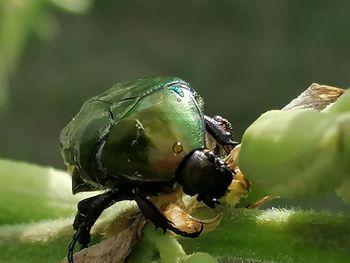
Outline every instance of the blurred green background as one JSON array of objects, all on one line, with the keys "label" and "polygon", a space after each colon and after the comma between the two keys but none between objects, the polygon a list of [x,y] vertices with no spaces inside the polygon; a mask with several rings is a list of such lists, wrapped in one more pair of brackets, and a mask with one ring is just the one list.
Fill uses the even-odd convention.
[{"label": "blurred green background", "polygon": [[[84,101],[110,87],[116,82],[150,76],[168,75],[180,77],[191,83],[204,98],[207,115],[223,115],[232,122],[239,140],[247,127],[262,113],[270,109],[281,108],[314,82],[347,88],[350,63],[350,2],[343,1],[337,5],[330,1],[265,1],[197,0],[161,1],[123,0],[76,1],[82,5],[65,8],[64,4],[70,1],[40,0],[0,0],[0,93],[2,104],[0,118],[0,157],[64,168],[58,145],[58,137],[61,130],[77,112]],[[35,5],[33,13],[12,13],[24,5]],[[13,65],[5,59],[14,46],[18,45]],[[28,26],[23,31],[15,27]],[[6,24],[9,16],[13,24]]]}]

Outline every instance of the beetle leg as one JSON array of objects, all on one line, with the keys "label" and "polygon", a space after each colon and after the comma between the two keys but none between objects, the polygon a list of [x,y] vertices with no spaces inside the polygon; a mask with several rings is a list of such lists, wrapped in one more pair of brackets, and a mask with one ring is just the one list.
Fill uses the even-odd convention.
[{"label": "beetle leg", "polygon": [[167,219],[155,205],[149,200],[145,197],[140,195],[136,195],[135,198],[136,203],[137,202],[138,206],[145,218],[149,220],[154,224],[156,228],[161,228],[164,232],[165,233],[167,229],[172,231],[175,233],[184,237],[189,237],[193,238],[198,237],[203,230],[203,224],[201,224],[201,228],[195,232],[190,233],[183,231],[182,231],[175,227],[173,223]]},{"label": "beetle leg", "polygon": [[78,203],[78,210],[73,225],[73,229],[77,231],[73,236],[72,240],[68,247],[68,254],[67,258],[69,263],[73,263],[73,259],[74,247],[78,241],[81,245],[81,249],[86,248],[91,239],[90,232],[92,227],[103,211],[114,203],[121,200],[132,200],[132,195],[128,193],[119,193],[117,189],[112,189],[111,191],[95,196],[88,198],[83,200]]},{"label": "beetle leg", "polygon": [[219,144],[225,148],[225,150],[229,152],[229,151],[233,149],[226,149],[225,146],[231,146],[226,148],[234,148],[238,143],[233,140],[233,134],[232,127],[228,120],[225,119],[219,116],[216,116],[212,118],[208,116],[204,115],[205,124],[207,132],[216,140],[218,144]]}]

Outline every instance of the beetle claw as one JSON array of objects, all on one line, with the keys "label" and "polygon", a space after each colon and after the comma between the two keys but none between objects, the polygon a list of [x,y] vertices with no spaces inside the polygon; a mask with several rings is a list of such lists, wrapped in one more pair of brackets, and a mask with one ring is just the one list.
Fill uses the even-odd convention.
[{"label": "beetle claw", "polygon": [[191,233],[183,231],[182,231],[175,227],[170,228],[170,230],[177,234],[182,236],[184,237],[195,238],[199,236],[202,232],[204,228],[204,224],[202,223],[201,222],[201,226],[199,230],[196,229],[195,232],[189,232]]},{"label": "beetle claw", "polygon": [[74,262],[73,259],[74,250],[75,246],[78,241],[80,237],[80,230],[78,229],[74,234],[72,238],[72,240],[68,246],[68,252],[67,259],[68,263],[72,263]]},{"label": "beetle claw", "polygon": [[155,226],[156,229],[161,228],[165,234],[167,230],[170,230],[174,232],[174,233],[185,237],[189,237],[193,238],[198,237],[203,230],[203,222],[200,229],[195,231],[196,232],[189,233],[181,230],[176,227],[173,222],[167,219],[158,209],[152,202],[145,197],[137,195],[135,197],[135,201],[136,201],[141,211],[145,218],[150,220]]}]

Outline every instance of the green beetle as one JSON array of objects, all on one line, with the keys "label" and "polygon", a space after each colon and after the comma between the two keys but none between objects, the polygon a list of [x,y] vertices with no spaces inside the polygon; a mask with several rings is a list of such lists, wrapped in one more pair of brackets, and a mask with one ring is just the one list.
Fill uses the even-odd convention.
[{"label": "green beetle", "polygon": [[[176,228],[158,209],[148,198],[163,193],[171,193],[179,184],[187,195],[198,195],[197,199],[212,208],[218,203],[217,199],[223,197],[233,179],[234,174],[220,158],[220,152],[234,147],[237,143],[233,141],[233,135],[230,123],[225,119],[218,116],[211,118],[203,114],[202,99],[184,80],[171,77],[159,77],[119,83],[103,93],[88,100],[77,115],[61,132],[60,141],[62,155],[72,177],[72,189],[74,194],[82,191],[109,190],[101,194],[81,201],[78,205],[78,211],[72,226],[76,231],[68,248],[68,262],[73,262],[73,253],[75,245],[78,241],[84,249],[90,241],[90,229],[103,211],[114,203],[123,200],[135,200],[144,216],[165,231],[170,230],[185,237],[197,237],[202,229],[193,233],[186,233]],[[214,141],[215,147],[208,146]]]}]

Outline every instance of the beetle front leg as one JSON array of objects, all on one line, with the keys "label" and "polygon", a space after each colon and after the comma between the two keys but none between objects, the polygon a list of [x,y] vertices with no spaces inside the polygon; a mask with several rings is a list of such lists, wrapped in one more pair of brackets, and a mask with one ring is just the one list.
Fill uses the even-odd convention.
[{"label": "beetle front leg", "polygon": [[80,231],[79,241],[82,249],[87,247],[87,245],[90,241],[90,232],[91,228],[104,210],[114,203],[113,200],[112,191],[96,196],[88,198],[83,200],[78,203],[78,211],[75,218],[73,225],[73,229]]},{"label": "beetle front leg", "polygon": [[175,227],[173,223],[166,218],[152,202],[145,197],[140,195],[136,195],[135,198],[135,202],[136,200],[138,206],[145,218],[149,220],[154,224],[156,228],[161,228],[164,232],[165,234],[166,230],[170,230],[179,235],[186,237],[194,238],[198,237],[203,230],[203,224],[202,224],[200,229],[194,232],[190,233],[181,230]]},{"label": "beetle front leg", "polygon": [[78,203],[78,211],[75,218],[73,225],[73,229],[76,230],[75,234],[73,235],[72,240],[68,247],[68,252],[67,259],[69,263],[73,263],[73,255],[75,246],[78,241],[81,245],[81,249],[86,248],[91,238],[90,234],[90,230],[104,210],[113,204],[118,201],[125,200],[129,200],[134,199],[132,195],[128,193],[121,193],[116,189],[112,189],[111,191],[95,196],[88,198],[83,200]]},{"label": "beetle front leg", "polygon": [[220,116],[215,116],[212,118],[208,116],[204,115],[205,124],[207,132],[215,139],[217,143],[224,147],[225,150],[228,154],[238,143],[233,140],[233,132],[232,127],[229,121],[224,118]]},{"label": "beetle front leg", "polygon": [[75,218],[73,225],[73,229],[76,230],[75,234],[73,235],[72,240],[68,247],[68,252],[67,259],[69,263],[73,263],[73,255],[75,246],[78,241],[81,245],[81,249],[86,248],[91,239],[90,232],[91,228],[103,211],[113,203],[113,199],[110,191],[106,193],[88,198],[83,200],[78,203],[78,211]]}]

